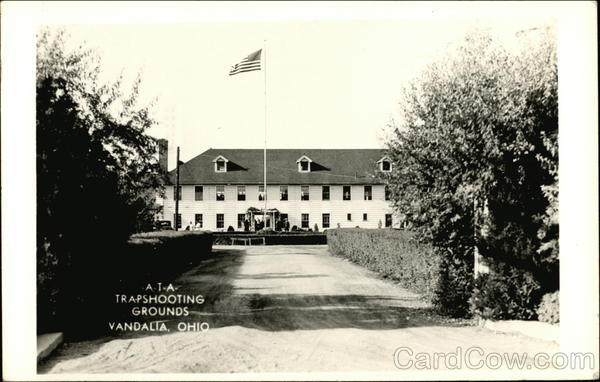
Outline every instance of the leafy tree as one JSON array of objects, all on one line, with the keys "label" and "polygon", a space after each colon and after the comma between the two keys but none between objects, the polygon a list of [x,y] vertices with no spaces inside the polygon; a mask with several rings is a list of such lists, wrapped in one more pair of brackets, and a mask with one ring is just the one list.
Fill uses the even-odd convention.
[{"label": "leafy tree", "polygon": [[54,33],[43,29],[37,38],[36,116],[37,154],[37,249],[38,271],[38,326],[40,330],[48,329],[76,310],[77,304],[90,300],[95,293],[102,293],[102,278],[108,277],[111,267],[118,266],[118,246],[142,225],[141,217],[152,215],[155,197],[164,181],[156,159],[157,142],[144,132],[155,123],[150,117],[148,106],[138,107],[137,102],[141,80],[139,76],[126,96],[121,88],[122,78],[112,84],[101,84],[99,80],[100,61],[93,51],[81,47],[71,50],[66,49],[67,38],[64,31]]},{"label": "leafy tree", "polygon": [[[557,75],[556,52],[552,30],[548,28],[540,32],[541,36],[535,43],[522,42],[521,49],[510,50],[497,43],[488,33],[477,31],[469,34],[461,44],[439,61],[429,66],[403,93],[401,124],[393,124],[394,134],[388,145],[389,154],[395,165],[388,181],[394,206],[420,234],[421,239],[432,243],[444,258],[436,304],[442,312],[457,316],[469,314],[469,299],[473,292],[473,251],[476,246],[497,278],[517,272],[526,272],[528,276],[511,276],[513,280],[531,280],[531,287],[513,292],[527,295],[513,298],[526,305],[502,314],[524,317],[533,312],[543,290],[558,289],[557,206]],[[485,281],[491,278],[482,278],[477,287],[478,292],[486,289]],[[481,313],[475,302],[474,311]],[[509,305],[509,300],[498,303]]]}]

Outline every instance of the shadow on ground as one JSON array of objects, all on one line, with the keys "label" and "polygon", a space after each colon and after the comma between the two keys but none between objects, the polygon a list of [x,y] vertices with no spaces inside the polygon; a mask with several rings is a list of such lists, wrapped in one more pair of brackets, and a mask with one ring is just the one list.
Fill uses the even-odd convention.
[{"label": "shadow on ground", "polygon": [[[332,276],[318,273],[270,272],[247,274],[240,274],[239,269],[247,255],[244,249],[222,249],[215,250],[215,256],[180,276],[175,283],[181,288],[176,292],[189,295],[201,294],[206,298],[203,305],[188,305],[189,316],[150,318],[149,321],[162,320],[166,325],[170,332],[128,332],[121,334],[120,338],[134,338],[152,335],[161,335],[177,332],[179,323],[207,322],[211,329],[232,326],[238,326],[269,331],[308,330],[343,328],[355,328],[371,330],[380,330],[427,326],[463,326],[469,324],[464,320],[456,320],[440,316],[430,308],[414,308],[414,299],[384,295],[336,294],[299,294],[276,293],[270,286],[269,280],[285,283],[294,279],[300,279],[309,286],[312,280]],[[240,287],[238,281],[266,281],[267,285]]]},{"label": "shadow on ground", "polygon": [[182,323],[207,322],[211,330],[231,326],[238,326],[268,331],[310,330],[344,328],[354,328],[370,330],[384,330],[428,326],[464,326],[470,323],[465,320],[454,320],[437,315],[429,308],[408,307],[414,299],[383,295],[339,294],[296,294],[274,293],[274,289],[260,286],[238,287],[240,280],[271,280],[281,279],[285,282],[297,277],[307,283],[331,275],[286,272],[272,273],[240,274],[239,271],[245,257],[245,249],[223,249],[214,250],[214,256],[201,262],[175,280],[174,285],[178,287],[176,294],[205,296],[204,304],[186,305],[190,315],[173,317],[131,317],[131,309],[135,304],[124,306],[121,316],[115,317],[115,321],[164,322],[170,332],[143,331],[112,332],[112,335],[84,343],[72,343],[58,350],[57,354],[41,364],[38,369],[40,373],[47,372],[58,362],[65,359],[79,358],[95,352],[103,343],[116,339],[130,339],[151,336],[159,336],[178,332],[178,325]]},{"label": "shadow on ground", "polygon": [[[233,293],[232,282],[244,260],[244,250],[236,249],[221,249],[214,252],[212,257],[202,260],[176,279],[172,284],[182,286],[176,293],[183,294],[201,294],[207,297],[206,306],[210,306],[215,303],[209,299],[219,296],[227,296]],[[168,332],[145,331],[129,332],[109,331],[107,327],[109,322],[102,322],[103,328],[95,327],[95,320],[90,320],[89,335],[84,338],[66,335],[66,342],[57,349],[53,355],[38,364],[38,373],[46,373],[56,364],[63,360],[83,357],[96,352],[103,344],[116,339],[127,339],[168,334]],[[168,319],[161,317],[133,317],[130,310],[135,304],[124,304],[120,306],[115,305],[110,314],[115,322],[138,321],[138,322],[165,321],[172,328],[176,328],[178,320],[186,322],[186,318]],[[204,305],[188,306],[192,310],[204,310]],[[165,280],[155,280],[160,282]]]},{"label": "shadow on ground", "polygon": [[214,305],[208,309],[193,310],[190,316],[185,319],[190,321],[199,320],[209,322],[212,328],[231,326],[239,326],[270,331],[331,329],[340,328],[355,328],[373,330],[397,329],[411,327],[446,325],[465,325],[461,322],[438,316],[429,308],[403,308],[401,299],[393,299],[386,296],[341,295],[268,294],[252,293],[232,296],[216,301]]}]

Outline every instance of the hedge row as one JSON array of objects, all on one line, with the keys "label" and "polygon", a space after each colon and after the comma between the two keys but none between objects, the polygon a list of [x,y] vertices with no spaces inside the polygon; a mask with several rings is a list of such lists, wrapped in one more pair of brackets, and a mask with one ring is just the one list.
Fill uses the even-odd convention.
[{"label": "hedge row", "polygon": [[365,267],[376,272],[384,277],[397,281],[403,287],[420,294],[428,301],[432,302],[438,285],[440,258],[434,254],[431,247],[418,243],[411,232],[391,229],[358,229],[354,228],[348,229],[343,229],[331,229],[327,231],[327,241],[330,252],[334,255],[346,258],[357,264]]},{"label": "hedge row", "polygon": [[123,260],[125,281],[129,284],[133,276],[126,270],[135,270],[136,274],[135,278],[144,281],[144,279],[176,276],[180,271],[185,270],[187,266],[209,256],[212,250],[212,236],[210,232],[161,231],[157,232],[142,233],[133,235],[127,245],[126,251],[127,255]]},{"label": "hedge row", "polygon": [[309,231],[305,230],[291,231],[278,231],[267,229],[268,230],[250,231],[213,231],[212,234],[216,236],[221,236],[225,235],[232,236],[241,236],[248,235],[253,236],[276,235],[291,236],[314,235],[325,235],[327,230],[321,231]]},{"label": "hedge row", "polygon": [[[143,288],[149,283],[155,284],[159,282],[164,284],[172,281],[180,274],[201,260],[210,256],[212,249],[212,234],[207,232],[183,232],[162,231],[133,235],[126,244],[104,252],[102,257],[92,256],[86,262],[64,264],[59,273],[52,267],[37,270],[40,275],[48,279],[45,274],[55,278],[51,283],[38,284],[38,332],[62,331],[71,336],[80,337],[87,337],[102,333],[107,328],[107,321],[114,321],[121,313],[121,307],[115,304],[115,294],[137,294],[143,292]],[[43,296],[56,296],[52,301],[45,300]],[[89,253],[95,253],[92,248]]]},{"label": "hedge row", "polygon": [[[274,232],[260,232],[256,233],[240,232],[225,232],[213,233],[213,245],[227,245],[231,244],[233,238],[239,239],[244,238],[251,238],[256,239],[264,237],[266,245],[306,245],[327,244],[327,235],[322,232]],[[255,239],[253,243],[254,245],[257,241]]]}]

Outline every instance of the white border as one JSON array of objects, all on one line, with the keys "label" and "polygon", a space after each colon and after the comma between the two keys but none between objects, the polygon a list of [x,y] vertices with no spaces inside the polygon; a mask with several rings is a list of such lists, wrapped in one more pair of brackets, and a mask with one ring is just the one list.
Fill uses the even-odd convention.
[{"label": "white border", "polygon": [[[329,374],[100,374],[36,375],[35,300],[35,83],[35,28],[40,24],[127,23],[315,20],[385,19],[404,18],[484,18],[545,13],[558,19],[559,33],[561,266],[561,351],[598,352],[598,131],[596,2],[502,3],[483,2],[401,3],[388,2],[378,3],[348,2],[321,3],[307,2],[226,3],[162,2],[136,3],[90,2],[1,2],[2,30],[2,222],[3,378],[7,380],[130,380],[191,380],[204,379],[239,380],[374,379],[501,379],[528,378],[528,373],[486,375],[475,371],[405,372],[401,374],[343,373]],[[591,378],[589,374],[556,372],[549,378]]]}]

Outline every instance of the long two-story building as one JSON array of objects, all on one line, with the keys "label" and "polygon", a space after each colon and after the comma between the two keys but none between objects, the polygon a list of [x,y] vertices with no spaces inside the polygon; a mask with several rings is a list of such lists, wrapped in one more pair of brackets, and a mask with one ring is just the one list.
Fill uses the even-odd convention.
[{"label": "long two-story building", "polygon": [[[170,184],[166,190],[166,196],[163,200],[163,220],[169,220],[182,229],[191,224],[210,230],[227,230],[230,226],[237,230],[245,230],[248,221],[253,222],[266,216],[266,226],[274,228],[276,221],[289,221],[290,227],[296,226],[301,229],[313,229],[317,226],[319,230],[338,227],[355,227],[370,228],[398,226],[399,222],[393,213],[381,175],[392,170],[392,165],[382,149],[267,149],[266,190],[263,183],[264,153],[262,149],[209,149],[180,166],[180,190],[176,190],[176,170],[169,171]],[[175,197],[179,197],[179,216],[175,216]],[[167,154],[162,150],[163,162]],[[266,206],[267,214],[263,215]]]}]

